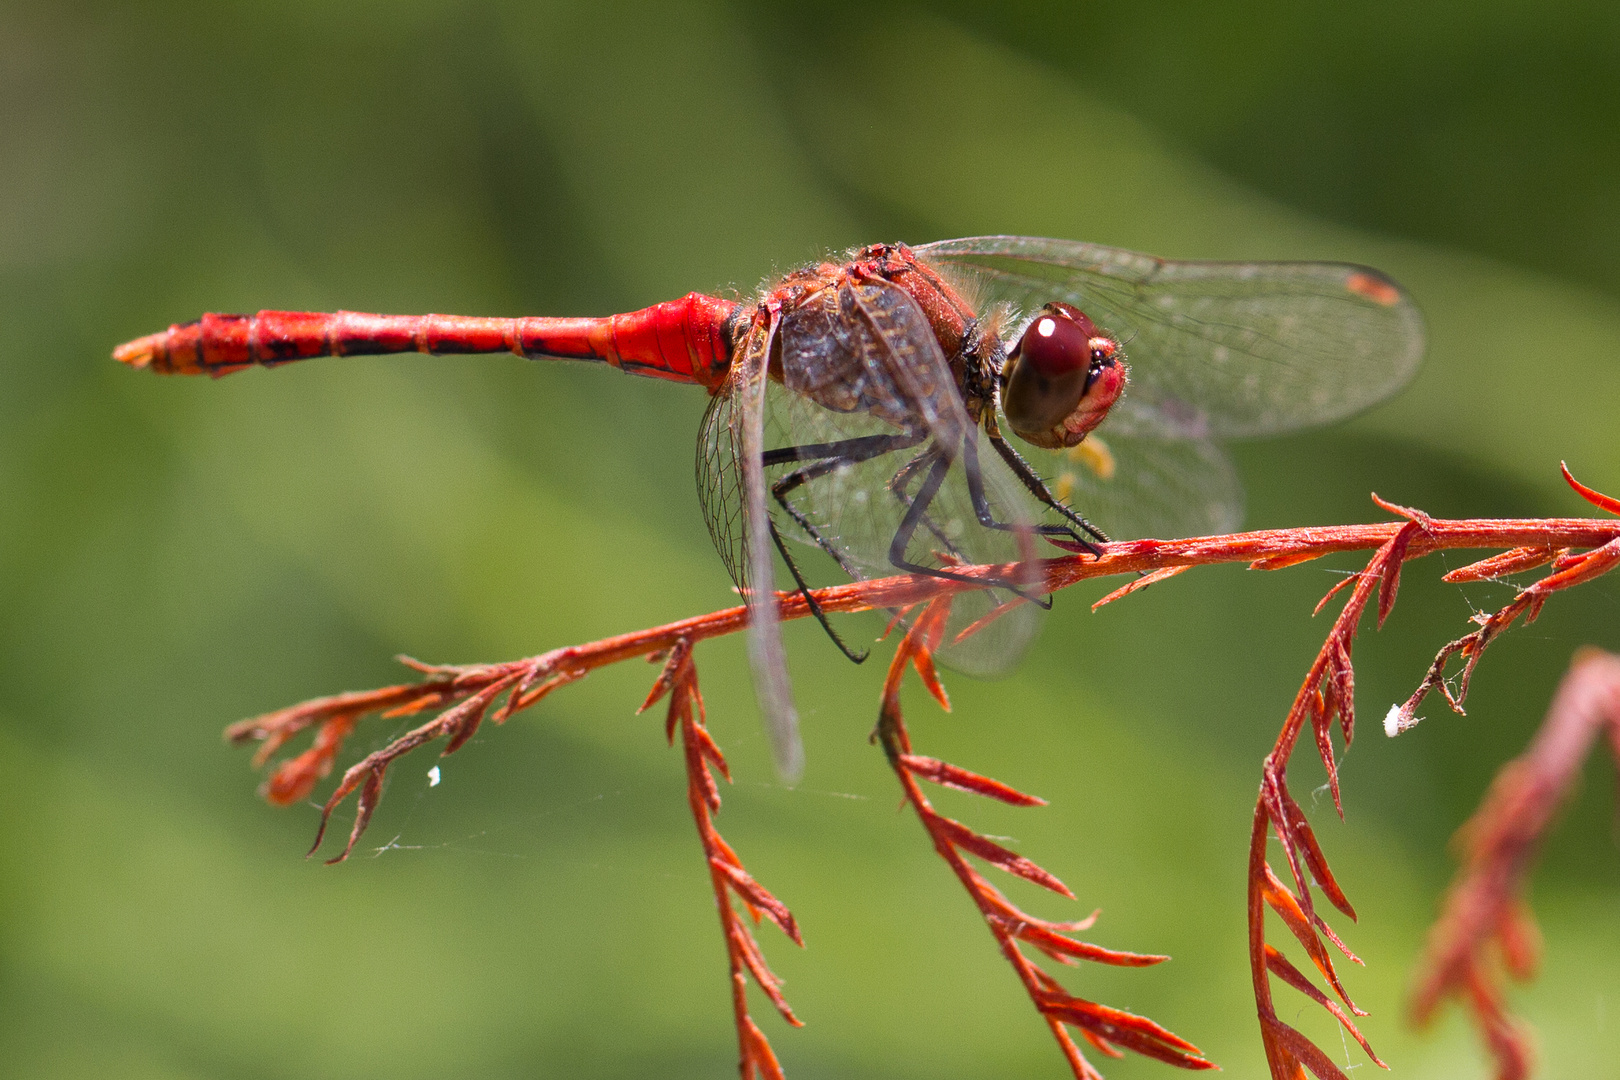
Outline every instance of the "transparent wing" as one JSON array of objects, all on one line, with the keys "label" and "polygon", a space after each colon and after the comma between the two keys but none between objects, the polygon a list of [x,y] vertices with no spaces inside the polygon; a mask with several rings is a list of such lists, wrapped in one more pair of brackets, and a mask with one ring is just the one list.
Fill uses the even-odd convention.
[{"label": "transparent wing", "polygon": [[732,419],[737,405],[732,387],[728,385],[711,399],[704,415],[699,435],[696,474],[699,500],[711,538],[730,577],[740,590],[746,592],[749,578],[744,517],[747,508],[742,471],[742,449]]},{"label": "transparent wing", "polygon": [[756,697],[778,772],[790,784],[803,775],[803,752],[778,620],[773,570],[774,543],[769,532],[766,486],[762,465],[764,408],[768,361],[778,326],[774,315],[769,321],[755,323],[735,358],[728,383],[707,409],[700,434],[698,472],[700,498],[711,535],[732,578],[744,592],[750,615],[748,645]]},{"label": "transparent wing", "polygon": [[980,306],[1003,300],[1029,314],[1051,300],[1074,304],[1122,343],[1130,363],[1128,388],[1101,430],[1107,433],[1191,438],[1252,436],[1285,432],[1346,417],[1392,394],[1414,374],[1425,346],[1421,316],[1404,290],[1378,271],[1350,264],[1293,262],[1177,262],[1099,245],[1040,238],[989,236],[945,241],[916,247],[917,253],[963,283]]},{"label": "transparent wing", "polygon": [[1053,453],[1041,452],[1031,462],[1041,470],[1051,491],[1115,540],[1210,535],[1235,531],[1241,523],[1244,499],[1241,483],[1224,449],[1207,440],[1129,436],[1110,433],[1106,439],[1093,435],[1073,450]]},{"label": "transparent wing", "polygon": [[[823,551],[848,576],[865,579],[905,572],[895,558],[896,537],[901,537],[900,561],[917,566],[945,569],[957,564],[1008,564],[1008,588],[965,593],[955,601],[946,642],[999,605],[1013,601],[1033,570],[1023,563],[1058,551],[1038,542],[1030,528],[1040,509],[968,418],[947,362],[926,318],[908,294],[884,283],[843,288],[836,319],[817,312],[783,327],[783,383],[768,396],[768,445],[774,449],[797,447],[843,448],[842,452],[785,463],[768,470],[778,493],[770,503],[783,535]],[[960,671],[983,676],[999,674],[1015,664],[1038,630],[1040,607],[1019,602],[971,638],[942,648],[940,658]],[[836,371],[840,387],[859,386],[859,393],[811,395],[831,377]],[[971,477],[977,479],[993,528],[980,522]],[[926,502],[910,529],[904,525],[909,508]],[[869,452],[873,439],[898,443],[880,453]],[[825,400],[837,400],[848,408],[826,408]]]}]

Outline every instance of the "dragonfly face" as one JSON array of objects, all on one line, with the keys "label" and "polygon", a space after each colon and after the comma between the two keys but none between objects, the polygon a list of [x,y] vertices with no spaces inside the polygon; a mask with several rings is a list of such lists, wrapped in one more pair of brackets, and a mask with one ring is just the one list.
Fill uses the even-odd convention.
[{"label": "dragonfly face", "polygon": [[1100,333],[1090,318],[1072,305],[1056,302],[1045,305],[1023,334],[1004,367],[1005,392],[1003,404],[1010,426],[1025,441],[1048,450],[1075,446],[1102,421],[1125,387],[1126,371],[1118,342]]}]

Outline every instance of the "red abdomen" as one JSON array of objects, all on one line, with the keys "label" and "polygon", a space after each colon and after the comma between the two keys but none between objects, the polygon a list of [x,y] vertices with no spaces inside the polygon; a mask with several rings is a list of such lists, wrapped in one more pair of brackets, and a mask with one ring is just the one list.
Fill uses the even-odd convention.
[{"label": "red abdomen", "polygon": [[737,303],[692,292],[684,297],[633,312],[598,318],[489,318],[439,315],[399,316],[346,312],[324,313],[262,311],[254,315],[213,314],[122,345],[113,354],[120,362],[166,374],[209,374],[217,377],[256,365],[269,367],[315,357],[417,352],[433,355],[510,353],[524,357],[604,362],[631,373],[702,385],[713,391],[723,382],[731,360],[731,326]]}]

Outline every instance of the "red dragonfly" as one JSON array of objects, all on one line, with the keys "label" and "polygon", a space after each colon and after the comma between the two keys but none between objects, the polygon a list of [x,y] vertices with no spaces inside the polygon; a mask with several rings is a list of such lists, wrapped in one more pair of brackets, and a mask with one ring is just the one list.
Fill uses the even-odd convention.
[{"label": "red dragonfly", "polygon": [[[1276,434],[1342,418],[1390,395],[1413,374],[1424,350],[1421,317],[1403,290],[1380,272],[1349,264],[1180,262],[1078,242],[994,235],[922,245],[877,244],[796,271],[740,302],[695,293],[634,312],[597,318],[414,316],[264,311],[252,316],[213,314],[119,346],[115,359],[162,373],[218,375],[315,357],[410,352],[434,354],[511,353],[524,357],[604,362],[631,373],[703,386],[712,396],[698,439],[698,492],[714,543],[750,608],[750,650],[756,690],[778,767],[790,779],[802,770],[802,755],[774,602],[774,552],[840,649],[859,660],[828,623],[786,538],[815,548],[852,579],[907,572],[953,579],[964,564],[1001,564],[1005,576],[957,599],[952,626],[965,629],[994,609],[1005,612],[943,656],[969,673],[994,674],[1016,662],[1048,604],[1021,570],[1040,554],[1040,541],[1092,553],[1112,535],[1167,535],[1227,532],[1238,523],[1242,490],[1215,439]],[[1002,420],[1021,440],[1044,451],[1033,465],[1002,434]],[[1107,418],[1106,444],[1089,433]]]}]

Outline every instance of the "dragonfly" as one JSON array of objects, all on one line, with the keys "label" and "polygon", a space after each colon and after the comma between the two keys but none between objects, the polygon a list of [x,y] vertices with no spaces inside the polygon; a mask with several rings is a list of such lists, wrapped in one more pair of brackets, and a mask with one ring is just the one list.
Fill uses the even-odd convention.
[{"label": "dragonfly", "polygon": [[[776,558],[838,648],[859,661],[816,603],[803,563],[813,556],[852,580],[907,573],[976,583],[956,597],[941,659],[970,674],[997,675],[1017,663],[1051,601],[1039,593],[1038,558],[1058,551],[1097,553],[1113,537],[1231,532],[1239,521],[1243,491],[1219,440],[1281,434],[1342,419],[1389,396],[1413,376],[1425,348],[1422,318],[1405,290],[1380,271],[1348,263],[1176,261],[1085,242],[987,235],[918,245],[877,243],[790,272],[743,299],[694,293],[635,311],[600,317],[485,317],[261,311],[254,315],[210,314],[119,346],[115,359],[156,373],[217,375],[318,357],[416,352],[434,355],[508,353],[527,358],[602,362],[626,372],[701,387],[711,396],[697,437],[697,490],[711,537],[749,612],[748,642],[755,689],[777,769],[790,781],[802,772],[803,754],[777,613]],[[990,578],[965,576],[967,565],[995,565]]]}]

